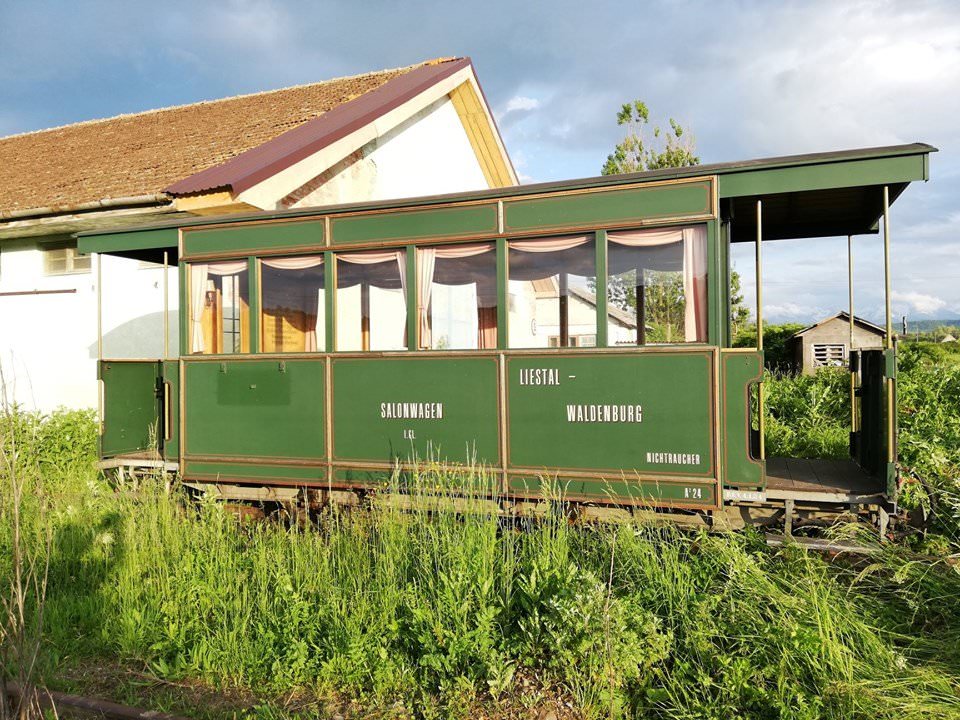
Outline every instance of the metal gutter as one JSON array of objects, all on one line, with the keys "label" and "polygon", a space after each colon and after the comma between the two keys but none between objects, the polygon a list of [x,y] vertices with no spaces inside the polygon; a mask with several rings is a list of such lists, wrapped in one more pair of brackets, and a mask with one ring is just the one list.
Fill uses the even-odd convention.
[{"label": "metal gutter", "polygon": [[122,207],[138,207],[151,205],[172,204],[172,198],[165,194],[159,193],[148,195],[108,198],[69,205],[55,206],[6,211],[0,210],[0,222],[28,219],[95,211],[103,209],[114,209]]}]

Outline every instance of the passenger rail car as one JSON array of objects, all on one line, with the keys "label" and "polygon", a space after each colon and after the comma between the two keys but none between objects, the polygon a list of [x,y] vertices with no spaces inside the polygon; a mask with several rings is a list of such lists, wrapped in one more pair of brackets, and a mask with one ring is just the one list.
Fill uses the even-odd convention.
[{"label": "passenger rail car", "polygon": [[[500,496],[514,502],[538,498],[545,478],[558,478],[571,501],[699,511],[708,516],[724,507],[864,506],[887,512],[896,504],[896,364],[889,317],[889,206],[913,180],[927,180],[930,145],[912,145],[766,159],[394,201],[205,219],[192,217],[133,230],[79,235],[79,249],[178,266],[179,324],[165,330],[163,357],[131,359],[101,356],[101,455],[105,466],[154,464],[177,470],[188,484],[211,484],[245,498],[256,488],[288,488],[285,493],[355,491],[377,487],[398,466],[426,457],[452,467],[481,463],[500,481]],[[758,314],[762,314],[762,247],[769,242],[878,233],[887,227],[875,249],[887,259],[887,347],[851,357],[851,457],[843,462],[766,457],[762,416],[763,350],[730,347],[730,244],[753,243],[756,254]]]}]

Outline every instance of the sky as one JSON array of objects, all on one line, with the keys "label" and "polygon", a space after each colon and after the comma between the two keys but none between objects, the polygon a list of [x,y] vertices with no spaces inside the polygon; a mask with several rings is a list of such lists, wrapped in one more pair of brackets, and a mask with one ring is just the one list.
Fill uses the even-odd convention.
[{"label": "sky", "polygon": [[[891,209],[893,312],[911,319],[960,318],[960,59],[960,2],[770,1],[498,2],[405,1],[301,2],[278,0],[232,0],[177,2],[0,0],[0,136],[102,117],[299,84],[409,64],[440,56],[471,56],[521,180],[535,182],[596,175],[623,132],[614,118],[621,103],[642,98],[661,122],[672,116],[691,131],[703,163],[921,141],[940,148],[931,161],[931,182],[913,184]],[[770,242],[764,246],[764,316],[772,322],[807,322],[847,308],[846,238]],[[876,321],[884,317],[882,243],[877,235],[854,239],[856,313]],[[754,294],[753,247],[737,246],[733,258],[750,305]]]}]

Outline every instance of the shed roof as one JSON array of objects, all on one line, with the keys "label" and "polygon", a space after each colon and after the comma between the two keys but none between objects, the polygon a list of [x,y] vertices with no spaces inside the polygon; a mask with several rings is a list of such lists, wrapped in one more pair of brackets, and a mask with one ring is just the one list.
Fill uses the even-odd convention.
[{"label": "shed roof", "polygon": [[0,219],[35,209],[43,214],[107,200],[157,195],[160,202],[166,189],[195,192],[214,187],[225,187],[301,149],[329,137],[345,124],[388,111],[397,97],[415,87],[427,85],[469,64],[469,59],[451,58],[282,89],[124,115],[0,138]]},{"label": "shed roof", "polygon": [[[827,323],[838,319],[848,323],[850,318],[849,312],[844,311],[840,311],[809,326],[795,333],[792,337],[794,338],[799,337]],[[885,329],[882,327],[857,316],[854,316],[854,323],[865,329],[881,336],[885,336]]]}]

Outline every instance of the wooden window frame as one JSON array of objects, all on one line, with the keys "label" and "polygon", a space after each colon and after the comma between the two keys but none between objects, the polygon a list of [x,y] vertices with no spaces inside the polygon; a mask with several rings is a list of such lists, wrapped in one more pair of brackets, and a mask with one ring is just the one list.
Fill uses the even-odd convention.
[{"label": "wooden window frame", "polygon": [[[45,276],[57,276],[87,274],[92,271],[92,255],[78,255],[76,244],[68,241],[63,242],[45,243],[40,245],[40,249],[43,256],[43,271]],[[51,253],[64,251],[63,261],[64,265],[64,270],[51,270]],[[78,259],[82,263],[86,263],[86,267],[76,268]]]}]

